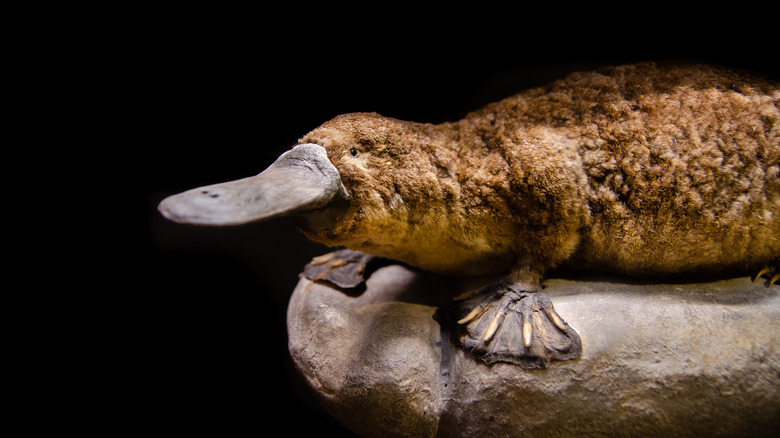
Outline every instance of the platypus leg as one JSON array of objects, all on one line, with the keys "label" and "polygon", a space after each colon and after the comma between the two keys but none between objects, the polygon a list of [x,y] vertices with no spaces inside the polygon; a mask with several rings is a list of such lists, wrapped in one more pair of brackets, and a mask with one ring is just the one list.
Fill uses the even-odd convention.
[{"label": "platypus leg", "polygon": [[312,259],[304,268],[304,277],[314,281],[327,281],[343,289],[352,289],[362,285],[370,275],[372,271],[383,265],[383,259],[360,252],[347,249],[341,249]]},{"label": "platypus leg", "polygon": [[765,287],[771,287],[774,283],[780,284],[778,281],[780,280],[780,262],[776,262],[771,266],[767,266],[762,269],[755,277],[753,281],[754,284],[757,284],[762,276],[766,276],[767,280],[765,283]]},{"label": "platypus leg", "polygon": [[528,369],[548,367],[551,360],[567,360],[579,358],[582,349],[579,335],[556,312],[550,299],[542,290],[538,281],[517,281],[517,275],[512,275],[458,298],[454,305],[439,312],[437,319],[452,331],[453,342],[486,363],[505,362],[516,364]]}]

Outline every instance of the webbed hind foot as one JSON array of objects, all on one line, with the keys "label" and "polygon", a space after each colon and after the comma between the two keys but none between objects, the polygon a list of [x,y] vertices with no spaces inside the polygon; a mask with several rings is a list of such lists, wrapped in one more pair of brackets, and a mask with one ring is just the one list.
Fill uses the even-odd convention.
[{"label": "webbed hind foot", "polygon": [[516,364],[524,368],[547,368],[551,360],[569,360],[578,358],[581,353],[581,340],[576,331],[565,322],[555,310],[547,294],[519,286],[506,278],[476,291],[438,314],[437,318],[452,330],[454,343],[486,363],[505,362]]},{"label": "webbed hind foot", "polygon": [[780,280],[780,263],[778,263],[773,265],[767,266],[760,270],[753,280],[753,284],[758,284],[759,280],[763,277],[767,279],[763,285],[768,288],[775,284],[780,284],[778,281]]}]

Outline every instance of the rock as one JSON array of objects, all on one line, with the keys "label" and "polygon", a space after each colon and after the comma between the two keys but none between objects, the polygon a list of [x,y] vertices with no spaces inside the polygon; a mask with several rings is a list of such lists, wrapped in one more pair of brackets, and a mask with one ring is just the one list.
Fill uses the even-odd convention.
[{"label": "rock", "polygon": [[289,349],[295,364],[326,409],[344,425],[359,436],[482,436],[776,436],[780,428],[780,299],[777,287],[766,288],[741,278],[702,284],[668,284],[648,285],[551,279],[544,284],[559,314],[578,330],[583,342],[583,356],[576,361],[555,362],[546,370],[526,370],[506,364],[485,365],[452,345],[448,334],[432,319],[438,305],[486,280],[451,281],[393,265],[375,271],[362,294],[352,298],[336,288],[302,278],[292,295],[288,310]]}]

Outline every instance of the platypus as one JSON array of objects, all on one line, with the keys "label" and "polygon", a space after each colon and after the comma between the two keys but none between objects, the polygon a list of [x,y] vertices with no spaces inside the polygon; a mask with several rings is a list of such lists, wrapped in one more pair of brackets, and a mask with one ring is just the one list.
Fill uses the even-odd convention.
[{"label": "platypus", "polygon": [[[158,209],[172,221],[206,225],[234,225],[281,216],[293,216],[302,232],[314,241],[448,275],[494,275],[502,278],[463,296],[436,314],[440,323],[452,329],[454,342],[486,363],[509,362],[528,368],[546,368],[552,360],[576,359],[582,350],[580,336],[555,310],[541,283],[552,268],[610,272],[649,280],[682,275],[753,275],[768,288],[778,281],[780,267],[780,87],[776,81],[750,73],[712,66],[645,63],[575,73],[547,85],[525,91],[474,111],[458,121],[435,124],[404,121],[369,112],[340,115],[309,132],[264,172],[246,179],[194,189],[162,200]],[[312,262],[334,272],[356,262],[364,267],[365,257],[335,257],[331,255]]]}]

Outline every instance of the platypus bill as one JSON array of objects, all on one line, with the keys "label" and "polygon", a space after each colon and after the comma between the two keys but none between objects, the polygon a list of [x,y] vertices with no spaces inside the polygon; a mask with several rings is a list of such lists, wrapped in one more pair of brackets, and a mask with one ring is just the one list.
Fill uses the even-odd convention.
[{"label": "platypus bill", "polygon": [[509,362],[528,368],[546,368],[552,360],[577,359],[582,349],[580,337],[556,311],[540,285],[547,270],[558,265],[651,278],[681,274],[760,273],[768,287],[778,280],[780,248],[780,86],[764,79],[726,70],[700,66],[662,68],[652,63],[573,74],[548,86],[523,92],[470,114],[460,121],[433,125],[396,120],[371,113],[348,114],[334,118],[309,133],[265,171],[251,178],[194,189],[162,200],[159,209],[165,217],[178,222],[222,227],[290,215],[310,240],[348,249],[314,259],[304,272],[311,278],[328,280],[344,288],[358,284],[372,256],[396,260],[424,270],[451,275],[507,275],[500,280],[458,298],[453,305],[436,313],[438,322],[452,330],[455,343],[486,363]]}]

